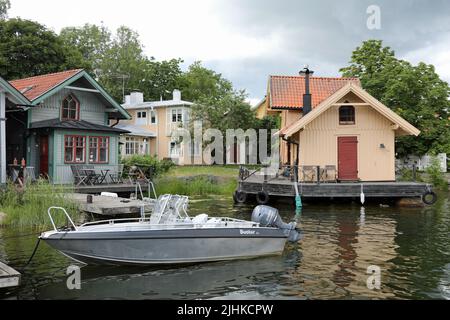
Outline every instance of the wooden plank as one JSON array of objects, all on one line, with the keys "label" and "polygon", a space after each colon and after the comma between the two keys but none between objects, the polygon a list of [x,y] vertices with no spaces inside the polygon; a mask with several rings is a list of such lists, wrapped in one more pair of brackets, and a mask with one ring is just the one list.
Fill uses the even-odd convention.
[{"label": "wooden plank", "polygon": [[20,282],[21,274],[12,268],[1,262],[0,263],[0,288],[14,287],[19,286]]},{"label": "wooden plank", "polygon": [[[102,192],[106,191],[114,193],[134,193],[136,189],[136,186],[130,183],[125,183],[121,184],[116,184],[100,185],[96,185],[90,186],[92,185],[84,186],[79,186],[75,188],[75,191],[79,193],[90,194],[99,194]],[[141,188],[144,193],[148,191],[148,185],[146,184],[141,184]]]},{"label": "wooden plank", "polygon": [[70,194],[69,198],[76,202],[79,205],[80,209],[86,212],[99,215],[110,216],[122,215],[139,214],[143,205],[146,213],[152,212],[154,206],[154,202],[145,201],[137,200],[133,200],[122,198],[118,198],[99,196],[93,196],[93,203],[87,203],[87,194]]}]

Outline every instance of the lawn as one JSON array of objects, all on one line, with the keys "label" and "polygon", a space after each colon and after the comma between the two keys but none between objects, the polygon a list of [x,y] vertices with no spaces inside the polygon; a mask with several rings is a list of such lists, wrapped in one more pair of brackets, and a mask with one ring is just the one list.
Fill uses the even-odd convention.
[{"label": "lawn", "polygon": [[171,168],[169,172],[165,175],[171,177],[182,177],[201,176],[205,176],[207,175],[219,177],[224,177],[237,178],[239,173],[239,166],[222,166],[217,165],[213,166],[179,166]]},{"label": "lawn", "polygon": [[231,197],[234,191],[236,190],[239,171],[239,166],[180,166],[171,168],[169,172],[163,175],[156,180],[156,189],[159,194],[167,194],[165,193],[193,196],[224,195]]}]

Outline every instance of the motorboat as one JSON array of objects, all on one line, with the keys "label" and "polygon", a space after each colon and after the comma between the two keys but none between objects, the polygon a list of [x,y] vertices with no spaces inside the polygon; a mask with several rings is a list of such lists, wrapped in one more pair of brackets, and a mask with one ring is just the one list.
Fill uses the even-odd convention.
[{"label": "motorboat", "polygon": [[[209,217],[206,213],[192,218],[188,215],[188,197],[176,195],[162,195],[157,200],[151,216],[133,219],[120,219],[92,222],[76,226],[64,208],[54,207],[48,209],[48,214],[54,230],[42,233],[40,239],[63,254],[79,262],[86,264],[131,265],[153,265],[184,264],[241,259],[281,254],[287,241],[297,242],[301,238],[294,223],[284,223],[278,213],[277,209],[265,206],[256,207],[252,215],[252,221],[224,218]],[[58,212],[67,216],[68,226],[58,229],[52,216]]]}]

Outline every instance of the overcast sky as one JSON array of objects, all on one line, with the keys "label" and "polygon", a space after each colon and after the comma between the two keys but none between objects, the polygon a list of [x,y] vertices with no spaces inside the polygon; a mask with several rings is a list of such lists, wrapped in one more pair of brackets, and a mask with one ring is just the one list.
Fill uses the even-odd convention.
[{"label": "overcast sky", "polygon": [[[450,82],[450,1],[442,0],[427,1],[423,0],[340,0],[307,0],[158,0],[11,0],[12,6],[8,16],[35,20],[58,32],[64,26],[80,26],[86,23],[98,24],[102,22],[111,29],[125,25],[139,32],[147,54],[158,59],[183,58],[186,66],[196,60],[201,60],[207,66],[221,73],[233,82],[236,88],[247,90],[250,100],[254,103],[265,96],[268,74],[295,75],[306,63],[320,76],[338,76],[340,68],[348,63],[352,50],[364,40],[372,38],[381,39],[395,50],[400,57],[415,63],[422,61],[433,64],[443,79]],[[381,30],[369,30],[367,26],[367,8],[371,5],[378,5],[381,10]]]}]

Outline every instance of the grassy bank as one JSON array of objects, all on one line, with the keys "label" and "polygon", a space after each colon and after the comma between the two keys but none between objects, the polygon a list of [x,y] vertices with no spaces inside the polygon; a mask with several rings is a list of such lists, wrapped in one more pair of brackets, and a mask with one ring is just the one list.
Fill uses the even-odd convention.
[{"label": "grassy bank", "polygon": [[[7,185],[5,189],[0,191],[0,212],[3,212],[7,215],[3,222],[4,225],[19,227],[33,227],[40,230],[51,228],[51,223],[47,214],[47,209],[52,206],[64,207],[70,213],[73,220],[78,220],[81,216],[77,208],[76,204],[66,198],[65,195],[71,191],[64,187],[51,185],[45,181],[37,181],[39,182],[28,185],[24,188],[20,188],[16,185],[11,184]],[[54,214],[55,223],[59,226],[65,224],[66,220],[64,216],[60,214]]]},{"label": "grassy bank", "polygon": [[191,196],[196,196],[219,195],[231,196],[237,187],[237,181],[239,170],[238,166],[185,166],[171,168],[168,173],[162,176],[156,180],[156,190],[158,194],[177,194]]}]

